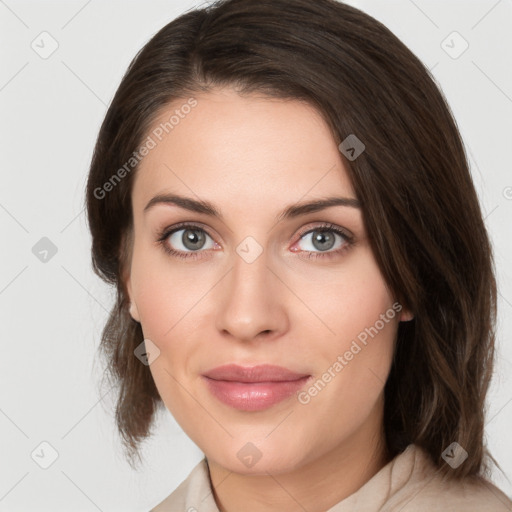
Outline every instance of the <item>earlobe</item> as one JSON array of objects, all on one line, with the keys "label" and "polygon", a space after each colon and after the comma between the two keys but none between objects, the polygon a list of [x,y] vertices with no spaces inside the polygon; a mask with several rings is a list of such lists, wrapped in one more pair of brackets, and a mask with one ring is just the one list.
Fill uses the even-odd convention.
[{"label": "earlobe", "polygon": [[413,320],[414,316],[409,310],[405,309],[403,309],[399,319],[400,322],[405,321],[403,322]]},{"label": "earlobe", "polygon": [[132,292],[130,279],[128,277],[127,283],[127,287],[129,302],[129,312],[133,320],[134,320],[140,323],[140,317],[137,306],[136,305],[132,298]]},{"label": "earlobe", "polygon": [[130,314],[133,319],[134,320],[140,323],[140,317],[138,311],[138,310],[134,302],[130,302],[129,306],[129,310]]}]

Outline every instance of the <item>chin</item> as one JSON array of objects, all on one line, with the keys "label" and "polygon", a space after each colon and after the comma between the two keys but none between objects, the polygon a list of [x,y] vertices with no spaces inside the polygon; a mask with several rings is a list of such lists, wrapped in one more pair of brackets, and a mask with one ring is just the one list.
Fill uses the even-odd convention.
[{"label": "chin", "polygon": [[[216,450],[205,452],[207,457],[213,460],[227,470],[240,474],[247,475],[259,475],[276,474],[290,472],[301,466],[304,462],[304,446],[288,446],[284,452],[282,443],[255,443],[247,442],[235,450],[231,447],[227,450],[221,447],[221,453],[217,454]],[[233,452],[233,455],[226,456],[228,450]]]}]

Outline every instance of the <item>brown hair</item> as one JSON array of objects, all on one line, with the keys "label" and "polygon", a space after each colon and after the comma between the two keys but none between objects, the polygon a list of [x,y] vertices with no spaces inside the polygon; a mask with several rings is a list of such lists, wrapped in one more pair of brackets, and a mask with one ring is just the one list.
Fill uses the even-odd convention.
[{"label": "brown hair", "polygon": [[[445,99],[427,68],[385,26],[360,10],[333,0],[222,0],[204,8],[187,12],[163,27],[133,59],[111,103],[99,133],[92,160],[86,194],[88,219],[92,237],[92,262],[95,273],[117,287],[117,299],[102,333],[100,351],[108,362],[106,373],[118,390],[116,421],[131,463],[139,452],[139,443],[149,435],[155,412],[162,403],[149,369],[134,356],[134,349],[144,340],[141,326],[130,317],[124,280],[130,264],[133,231],[131,189],[137,166],[113,182],[114,173],[129,161],[147,134],[152,122],[171,101],[219,86],[235,86],[240,94],[258,92],[272,97],[307,101],[321,112],[338,144],[353,133],[367,146],[364,152],[353,161],[343,157],[362,209],[365,225],[377,263],[396,299],[416,315],[412,321],[399,323],[393,366],[385,386],[384,425],[388,450],[393,457],[412,442],[424,448],[442,473],[457,479],[469,475],[491,475],[486,456],[493,460],[484,445],[484,405],[493,367],[496,307],[496,286],[491,248],[458,129]],[[468,459],[454,470],[443,461],[441,453],[455,440],[468,452]]]}]

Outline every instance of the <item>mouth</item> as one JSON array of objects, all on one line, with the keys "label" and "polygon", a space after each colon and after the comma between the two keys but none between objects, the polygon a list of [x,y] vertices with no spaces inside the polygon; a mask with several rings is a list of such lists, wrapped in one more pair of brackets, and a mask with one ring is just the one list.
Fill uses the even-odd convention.
[{"label": "mouth", "polygon": [[237,365],[231,364],[215,368],[202,375],[209,391],[221,402],[238,410],[245,411],[259,411],[267,409],[291,396],[301,389],[312,376],[308,374],[298,373],[283,367],[272,365],[261,365],[250,367],[244,367]]}]

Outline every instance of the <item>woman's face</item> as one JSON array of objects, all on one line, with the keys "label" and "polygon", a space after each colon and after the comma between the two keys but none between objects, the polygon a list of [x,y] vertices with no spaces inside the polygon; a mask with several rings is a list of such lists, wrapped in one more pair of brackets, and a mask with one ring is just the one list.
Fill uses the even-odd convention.
[{"label": "woman's face", "polygon": [[[213,462],[238,473],[282,472],[295,469],[329,453],[352,453],[382,434],[383,390],[390,368],[398,322],[408,316],[390,293],[376,263],[363,224],[363,218],[339,150],[325,122],[312,107],[301,102],[237,95],[231,88],[194,96],[198,104],[186,109],[187,100],[174,102],[157,120],[149,134],[155,144],[141,162],[133,187],[134,245],[127,283],[131,303],[130,314],[141,324],[150,358],[150,369],[163,402],[186,433]],[[275,364],[294,373],[293,377],[279,372],[214,375],[210,370],[230,364],[246,367]],[[325,207],[297,208],[299,204],[344,197],[350,201]],[[152,198],[167,195],[186,197],[189,203],[157,202],[146,208]],[[209,204],[217,215],[205,208],[197,212],[191,207],[200,201]],[[174,113],[173,124],[161,129]],[[181,255],[168,254],[166,248]]]}]

